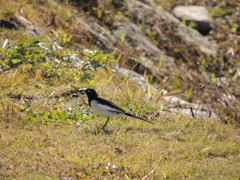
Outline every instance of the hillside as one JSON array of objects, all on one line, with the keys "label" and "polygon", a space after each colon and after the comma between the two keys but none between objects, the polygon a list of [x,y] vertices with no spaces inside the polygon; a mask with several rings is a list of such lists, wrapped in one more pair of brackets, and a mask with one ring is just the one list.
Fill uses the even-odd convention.
[{"label": "hillside", "polygon": [[[127,0],[106,1],[98,0],[89,1],[81,0],[10,0],[0,2],[0,40],[1,44],[0,61],[0,90],[1,94],[0,105],[0,179],[134,179],[238,179],[240,166],[240,142],[239,138],[240,100],[240,50],[239,1],[169,1],[165,3],[157,0],[149,1]],[[153,125],[130,118],[120,117],[112,118],[106,131],[100,129],[106,119],[93,114],[87,103],[86,97],[80,95],[71,85],[81,88],[92,87],[102,96],[111,100],[130,113],[143,117],[154,123]],[[201,31],[200,25],[196,22],[176,18],[176,8],[181,5],[197,5],[206,8],[209,13],[209,31]]]}]

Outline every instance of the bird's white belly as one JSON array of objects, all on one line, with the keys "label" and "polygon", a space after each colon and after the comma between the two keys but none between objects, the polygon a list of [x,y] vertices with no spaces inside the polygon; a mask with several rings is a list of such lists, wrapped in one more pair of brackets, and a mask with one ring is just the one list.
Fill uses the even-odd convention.
[{"label": "bird's white belly", "polygon": [[100,116],[109,117],[114,116],[121,115],[121,112],[119,111],[115,112],[113,112],[117,110],[115,109],[114,109],[108,106],[97,103],[97,101],[93,100],[92,99],[91,104],[92,111]]}]

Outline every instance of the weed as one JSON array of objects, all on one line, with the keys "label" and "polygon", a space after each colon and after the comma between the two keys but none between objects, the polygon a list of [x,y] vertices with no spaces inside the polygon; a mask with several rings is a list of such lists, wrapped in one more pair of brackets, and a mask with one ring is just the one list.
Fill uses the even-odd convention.
[{"label": "weed", "polygon": [[72,37],[71,35],[64,31],[64,29],[60,27],[55,34],[56,38],[57,41],[63,44],[69,43],[71,41]]},{"label": "weed", "polygon": [[177,70],[175,74],[175,75],[172,76],[172,80],[174,89],[179,89],[181,86],[180,74],[178,70]]},{"label": "weed", "polygon": [[191,88],[187,91],[186,92],[186,99],[189,100],[193,94],[193,88]]}]

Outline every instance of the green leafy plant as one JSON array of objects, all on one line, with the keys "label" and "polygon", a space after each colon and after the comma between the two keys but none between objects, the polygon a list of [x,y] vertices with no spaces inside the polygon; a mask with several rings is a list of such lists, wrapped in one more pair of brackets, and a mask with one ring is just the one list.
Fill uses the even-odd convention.
[{"label": "green leafy plant", "polygon": [[85,66],[82,68],[96,70],[97,68],[101,68],[106,66],[110,66],[111,64],[112,63],[117,61],[114,57],[114,55],[112,54],[108,54],[101,52],[103,51],[95,50],[91,50],[85,49],[84,51],[84,55],[87,57]]},{"label": "green leafy plant", "polygon": [[64,44],[70,42],[72,38],[72,36],[66,32],[63,28],[59,28],[56,32],[55,35],[57,39],[57,41]]},{"label": "green leafy plant", "polygon": [[34,64],[40,62],[47,56],[47,52],[45,52],[45,50],[41,48],[39,44],[40,42],[44,42],[42,37],[37,37],[27,36],[23,39],[20,39],[18,44],[11,46],[13,47],[7,48],[8,49],[2,48],[0,49],[1,53],[0,58],[0,69],[3,71],[18,67],[20,65],[24,63]]},{"label": "green leafy plant", "polygon": [[[0,70],[5,71],[14,68],[20,67],[26,69],[26,68],[36,76],[50,79],[53,78],[64,79],[65,81],[80,80],[92,80],[94,76],[92,72],[100,68],[103,68],[111,65],[111,63],[118,61],[115,59],[113,54],[106,54],[100,51],[93,50],[84,50],[84,54],[85,56],[84,60],[81,60],[76,52],[69,49],[63,49],[55,51],[52,51],[49,45],[44,42],[43,38],[31,37],[32,36],[27,36],[22,39],[15,45],[7,49],[1,49],[0,62]],[[78,63],[79,65],[77,68],[74,63]]]},{"label": "green leafy plant", "polygon": [[25,110],[24,109],[23,114],[22,121],[27,124],[32,123],[41,122],[46,123],[58,121],[74,121],[84,123],[92,119],[94,115],[91,113],[83,113],[78,110],[73,110],[70,108],[66,110],[56,110],[52,111],[44,110],[40,110],[36,108],[29,108]]},{"label": "green leafy plant", "polygon": [[234,9],[230,8],[218,7],[214,8],[213,7],[210,11],[210,15],[213,17],[218,17],[222,16],[231,15],[234,13]]}]

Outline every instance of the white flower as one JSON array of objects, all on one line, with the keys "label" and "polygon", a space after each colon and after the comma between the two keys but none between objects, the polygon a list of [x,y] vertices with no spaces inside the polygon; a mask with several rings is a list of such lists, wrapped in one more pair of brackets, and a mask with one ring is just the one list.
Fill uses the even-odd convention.
[{"label": "white flower", "polygon": [[169,92],[167,90],[163,89],[162,91],[162,95],[165,95]]},{"label": "white flower", "polygon": [[110,166],[110,162],[108,162],[106,168],[107,169],[109,169]]},{"label": "white flower", "polygon": [[112,169],[116,169],[118,167],[116,165],[112,165]]}]

